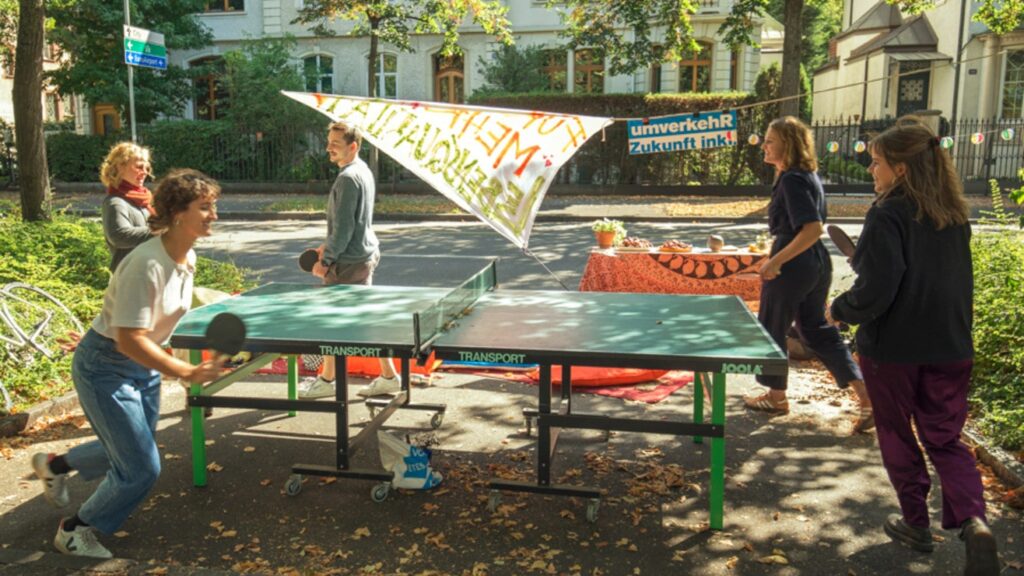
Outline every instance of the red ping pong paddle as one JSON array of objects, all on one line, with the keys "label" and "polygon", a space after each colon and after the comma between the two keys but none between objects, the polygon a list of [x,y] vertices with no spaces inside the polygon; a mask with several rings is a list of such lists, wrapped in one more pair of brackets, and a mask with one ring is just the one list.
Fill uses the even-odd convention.
[{"label": "red ping pong paddle", "polygon": [[852,240],[842,229],[835,225],[830,224],[826,228],[828,235],[839,251],[845,256],[849,258],[853,256],[856,246]]},{"label": "red ping pong paddle", "polygon": [[237,315],[227,312],[222,312],[214,317],[206,328],[205,335],[208,346],[220,355],[231,357],[240,352],[246,337],[246,325]]},{"label": "red ping pong paddle", "polygon": [[307,249],[299,256],[299,265],[301,269],[307,272],[312,272],[314,266],[320,259],[318,251],[315,249]]}]

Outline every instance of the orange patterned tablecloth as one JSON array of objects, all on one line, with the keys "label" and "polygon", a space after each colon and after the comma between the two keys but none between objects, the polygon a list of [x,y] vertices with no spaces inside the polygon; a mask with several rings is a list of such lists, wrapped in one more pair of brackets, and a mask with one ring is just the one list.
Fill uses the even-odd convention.
[{"label": "orange patterned tablecloth", "polygon": [[759,300],[761,285],[757,270],[767,255],[743,251],[721,252],[697,251],[689,253],[631,252],[619,252],[614,249],[593,249],[580,282],[579,291],[588,291],[688,294],[717,294],[736,295],[748,302],[755,303]]}]

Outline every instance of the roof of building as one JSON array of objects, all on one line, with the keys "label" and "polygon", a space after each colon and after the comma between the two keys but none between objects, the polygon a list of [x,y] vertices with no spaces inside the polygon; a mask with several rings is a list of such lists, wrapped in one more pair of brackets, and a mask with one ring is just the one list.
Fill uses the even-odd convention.
[{"label": "roof of building", "polygon": [[895,29],[880,35],[852,51],[847,61],[851,61],[878,51],[887,53],[900,52],[914,52],[927,53],[941,56],[924,59],[941,59],[949,57],[937,52],[938,39],[926,16],[922,14],[907,20],[901,25]]},{"label": "roof of building", "polygon": [[902,16],[897,6],[889,4],[884,0],[880,1],[859,18],[847,29],[838,34],[834,39],[840,39],[846,36],[854,33],[882,29],[891,29],[900,26],[903,22]]}]

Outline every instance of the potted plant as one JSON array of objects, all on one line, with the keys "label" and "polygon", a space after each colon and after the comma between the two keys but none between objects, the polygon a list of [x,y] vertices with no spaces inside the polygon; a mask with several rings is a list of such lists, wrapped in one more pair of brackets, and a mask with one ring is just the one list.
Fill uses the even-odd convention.
[{"label": "potted plant", "polygon": [[604,218],[593,222],[592,227],[599,247],[603,249],[610,248],[619,243],[626,235],[626,230],[622,222],[618,220],[611,220]]}]

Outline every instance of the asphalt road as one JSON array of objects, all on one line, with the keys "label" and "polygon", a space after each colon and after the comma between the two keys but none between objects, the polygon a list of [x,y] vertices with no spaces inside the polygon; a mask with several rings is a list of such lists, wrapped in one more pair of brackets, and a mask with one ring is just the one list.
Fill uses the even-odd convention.
[{"label": "asphalt road", "polygon": [[[534,259],[485,225],[477,223],[434,222],[429,223],[388,223],[374,226],[381,241],[382,260],[375,276],[376,284],[447,287],[478,270],[489,258],[499,258],[498,274],[500,282],[505,288],[558,290],[562,284],[575,291],[595,241],[588,223],[536,223],[528,247]],[[316,283],[316,279],[297,267],[297,257],[305,248],[318,246],[327,232],[323,221],[274,221],[254,222],[226,221],[218,222],[213,236],[200,242],[198,249],[201,254],[230,261],[259,273],[261,281]],[[657,244],[668,239],[678,239],[703,247],[709,233],[721,234],[729,244],[746,245],[767,228],[762,224],[696,223],[629,223],[628,235],[646,238]],[[825,242],[833,254],[836,288],[848,284],[851,273],[847,264],[826,238]],[[847,232],[856,235],[861,227],[857,225],[843,225]]]}]

